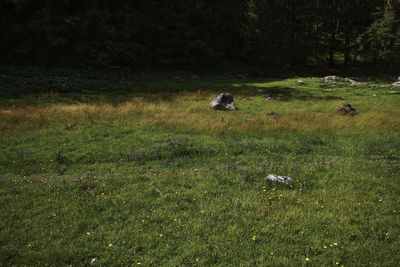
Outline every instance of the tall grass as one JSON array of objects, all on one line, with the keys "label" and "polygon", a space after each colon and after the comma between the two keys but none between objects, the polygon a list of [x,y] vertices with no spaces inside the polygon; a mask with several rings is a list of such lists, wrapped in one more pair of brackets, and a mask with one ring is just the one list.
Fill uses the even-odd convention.
[{"label": "tall grass", "polygon": [[276,99],[274,103],[267,102],[260,96],[249,97],[246,101],[240,100],[242,95],[236,95],[237,99],[236,104],[240,107],[240,111],[234,112],[223,112],[210,110],[208,104],[216,94],[211,93],[204,94],[199,101],[196,94],[187,93],[176,96],[172,99],[166,100],[161,99],[156,100],[143,97],[127,97],[126,101],[114,105],[106,103],[73,103],[69,104],[61,103],[49,106],[31,105],[4,107],[0,109],[1,120],[0,125],[0,130],[21,129],[42,129],[54,127],[64,127],[67,131],[77,127],[85,127],[89,125],[121,123],[125,125],[146,126],[153,125],[173,129],[188,130],[199,133],[213,132],[218,133],[229,131],[240,133],[259,133],[275,131],[289,132],[298,131],[303,132],[334,131],[338,132],[361,131],[375,132],[377,133],[400,129],[400,123],[396,111],[400,108],[395,101],[399,96],[388,96],[387,103],[377,102],[372,99],[352,101],[358,111],[355,116],[342,116],[336,113],[336,109],[346,100],[318,101],[303,101],[300,105],[291,101],[282,102]]}]

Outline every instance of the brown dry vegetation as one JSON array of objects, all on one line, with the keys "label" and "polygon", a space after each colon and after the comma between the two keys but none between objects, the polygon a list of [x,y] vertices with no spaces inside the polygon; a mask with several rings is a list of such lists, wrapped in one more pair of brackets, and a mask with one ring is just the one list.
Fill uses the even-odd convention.
[{"label": "brown dry vegetation", "polygon": [[[272,131],[282,131],[286,132],[299,131],[305,132],[326,131],[361,131],[378,133],[400,128],[400,121],[397,114],[393,111],[397,109],[396,103],[387,103],[383,107],[364,100],[355,102],[358,111],[355,116],[343,116],[336,114],[336,109],[344,102],[339,100],[313,102],[309,101],[300,103],[286,102],[267,103],[259,97],[254,97],[242,102],[240,95],[236,103],[241,109],[236,112],[218,112],[208,109],[208,103],[212,100],[213,94],[206,93],[181,93],[168,96],[161,96],[148,98],[135,96],[120,96],[118,104],[110,104],[105,101],[104,96],[91,103],[59,103],[48,106],[34,105],[17,105],[6,108],[0,108],[0,130],[42,129],[52,127],[59,127],[69,130],[92,125],[111,125],[115,124],[132,125],[138,128],[142,127],[155,126],[182,131],[218,133],[229,131],[241,133],[252,132],[262,133]],[[249,115],[249,103],[258,103],[263,107]]]}]

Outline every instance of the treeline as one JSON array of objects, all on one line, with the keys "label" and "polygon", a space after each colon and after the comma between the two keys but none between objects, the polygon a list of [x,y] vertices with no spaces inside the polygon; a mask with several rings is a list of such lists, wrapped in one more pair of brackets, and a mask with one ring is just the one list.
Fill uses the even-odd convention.
[{"label": "treeline", "polygon": [[43,64],[82,64],[100,66],[127,66],[182,65],[186,66],[197,65],[205,66],[227,60],[237,60],[280,65],[300,65],[314,63],[339,64],[349,64],[360,61],[393,66],[400,62],[399,22],[400,14],[400,0],[200,0],[136,0],[132,1],[114,0],[2,0],[0,4],[0,63]]}]

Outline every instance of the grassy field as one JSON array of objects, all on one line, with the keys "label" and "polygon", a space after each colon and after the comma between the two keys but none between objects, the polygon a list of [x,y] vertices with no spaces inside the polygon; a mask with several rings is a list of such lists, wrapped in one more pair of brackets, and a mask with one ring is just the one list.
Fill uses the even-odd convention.
[{"label": "grassy field", "polygon": [[[400,90],[389,86],[396,78],[361,77],[363,82],[352,86],[342,79],[334,86],[325,84],[322,76],[268,78],[250,73],[217,74],[169,73],[143,74],[57,71],[48,73],[38,69],[3,69],[0,83],[0,265],[33,266],[105,266],[339,266],[399,266],[400,259]],[[208,103],[221,92],[232,92],[238,112],[211,111]],[[340,116],[335,110],[346,101],[358,110],[355,116]],[[272,183],[264,178],[270,173],[292,177],[292,184]],[[264,95],[273,95],[276,100],[266,101]]]}]

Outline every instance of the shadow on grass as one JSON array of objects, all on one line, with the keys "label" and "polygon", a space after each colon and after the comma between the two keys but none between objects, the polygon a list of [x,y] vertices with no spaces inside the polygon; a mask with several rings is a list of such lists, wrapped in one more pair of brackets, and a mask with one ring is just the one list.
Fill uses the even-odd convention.
[{"label": "shadow on grass", "polygon": [[326,96],[318,96],[311,93],[305,89],[303,90],[290,87],[280,86],[273,86],[269,87],[267,86],[263,87],[247,86],[246,87],[238,88],[233,87],[230,92],[237,93],[243,95],[247,97],[262,96],[271,96],[281,101],[302,100],[306,101],[307,100],[343,100],[343,97],[331,96],[332,95]]},{"label": "shadow on grass", "polygon": [[32,104],[73,103],[94,103],[98,102],[116,105],[127,101],[127,96],[142,96],[150,100],[175,101],[176,95],[183,92],[192,93],[198,93],[205,92],[217,95],[223,92],[229,92],[234,95],[240,95],[248,97],[270,95],[281,101],[300,100],[337,100],[343,98],[332,96],[317,96],[307,91],[306,86],[303,90],[284,86],[260,87],[247,85],[252,82],[273,82],[283,80],[288,77],[267,78],[263,77],[254,77],[250,75],[217,73],[200,75],[187,72],[139,73],[107,72],[95,70],[65,70],[61,69],[47,70],[40,68],[9,68],[1,67],[0,72],[0,101],[5,105]]}]

